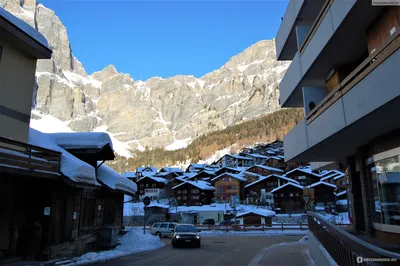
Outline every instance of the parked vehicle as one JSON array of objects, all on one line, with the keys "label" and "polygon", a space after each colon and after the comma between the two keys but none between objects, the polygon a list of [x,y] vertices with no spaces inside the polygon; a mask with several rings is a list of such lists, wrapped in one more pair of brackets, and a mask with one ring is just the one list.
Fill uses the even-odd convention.
[{"label": "parked vehicle", "polygon": [[154,223],[151,228],[150,233],[157,236],[162,237],[170,237],[177,223],[167,222],[161,222],[159,223]]},{"label": "parked vehicle", "polygon": [[231,225],[232,223],[232,222],[228,220],[223,220],[225,221],[222,221],[218,224],[221,225]]},{"label": "parked vehicle", "polygon": [[215,225],[215,220],[213,219],[205,219],[203,223],[203,225]]},{"label": "parked vehicle", "polygon": [[172,247],[175,248],[179,246],[182,246],[193,245],[200,249],[201,245],[201,238],[199,233],[200,231],[194,225],[188,224],[177,224],[175,227],[172,237],[171,242]]}]

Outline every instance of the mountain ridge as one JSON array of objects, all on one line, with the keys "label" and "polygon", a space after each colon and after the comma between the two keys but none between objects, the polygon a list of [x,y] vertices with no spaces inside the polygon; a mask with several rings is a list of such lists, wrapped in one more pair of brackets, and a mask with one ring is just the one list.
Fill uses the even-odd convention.
[{"label": "mountain ridge", "polygon": [[117,68],[111,64],[89,75],[80,61],[73,55],[66,28],[57,16],[55,12],[34,0],[0,0],[0,5],[13,14],[39,30],[47,39],[53,51],[52,60],[39,60],[37,66],[37,87],[35,103],[36,114],[31,118],[40,120],[48,114],[62,121],[74,131],[106,131],[117,140],[130,146],[133,150],[142,150],[147,146],[151,148],[162,147],[169,149],[175,149],[184,147],[203,134],[221,129],[280,109],[278,102],[279,94],[278,85],[290,63],[276,61],[275,48],[275,40],[262,40],[247,48],[240,53],[231,57],[223,66],[198,78],[191,75],[178,75],[166,78],[152,77],[144,81],[134,79],[128,74],[118,72]]}]

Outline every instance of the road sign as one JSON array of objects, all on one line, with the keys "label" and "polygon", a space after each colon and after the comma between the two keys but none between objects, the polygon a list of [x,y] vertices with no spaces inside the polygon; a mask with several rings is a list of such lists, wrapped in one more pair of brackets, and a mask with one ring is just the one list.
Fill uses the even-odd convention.
[{"label": "road sign", "polygon": [[306,204],[308,204],[308,203],[310,199],[310,195],[305,195],[304,194],[303,199]]},{"label": "road sign", "polygon": [[148,206],[149,205],[151,201],[149,197],[147,195],[145,198],[144,196],[143,202],[145,206]]}]

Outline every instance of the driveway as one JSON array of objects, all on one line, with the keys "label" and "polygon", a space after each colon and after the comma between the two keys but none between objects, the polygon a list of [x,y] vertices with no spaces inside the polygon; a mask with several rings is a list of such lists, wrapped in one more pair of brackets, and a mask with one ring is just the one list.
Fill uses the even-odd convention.
[{"label": "driveway", "polygon": [[166,247],[152,251],[130,256],[120,258],[100,263],[90,265],[114,266],[130,265],[133,266],[154,266],[158,265],[167,266],[219,266],[223,265],[238,266],[246,266],[251,262],[254,257],[260,257],[260,252],[265,248],[272,245],[284,242],[291,242],[300,240],[303,236],[214,236],[206,236],[202,238],[202,244],[201,248],[181,248],[175,249],[170,246],[170,239],[162,239]]}]

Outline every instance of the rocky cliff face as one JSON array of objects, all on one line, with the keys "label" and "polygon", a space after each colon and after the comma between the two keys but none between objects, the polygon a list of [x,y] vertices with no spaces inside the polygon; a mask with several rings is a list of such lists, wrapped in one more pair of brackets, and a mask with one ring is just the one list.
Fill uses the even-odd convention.
[{"label": "rocky cliff face", "polygon": [[42,114],[49,114],[65,122],[72,130],[79,131],[105,130],[121,141],[128,143],[134,149],[146,146],[153,147],[163,146],[169,149],[179,148],[200,135],[211,131],[224,128],[229,125],[267,113],[275,111],[279,108],[278,101],[279,95],[278,84],[287,68],[289,63],[276,61],[274,40],[266,40],[258,42],[232,58],[221,68],[198,78],[191,76],[176,76],[165,79],[156,77],[143,81],[135,81],[127,74],[119,73],[113,64],[89,76],[80,62],[73,56],[66,29],[54,12],[33,0],[0,0],[0,5],[41,32],[47,39],[53,51],[52,60],[39,60],[37,68],[37,80],[38,90],[36,94],[35,108]]}]

